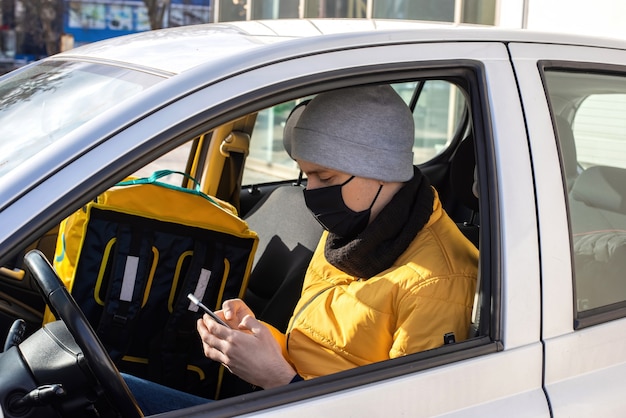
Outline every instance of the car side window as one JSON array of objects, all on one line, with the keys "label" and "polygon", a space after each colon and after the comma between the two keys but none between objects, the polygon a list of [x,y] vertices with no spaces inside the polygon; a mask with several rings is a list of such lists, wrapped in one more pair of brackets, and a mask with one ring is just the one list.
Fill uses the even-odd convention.
[{"label": "car side window", "polygon": [[425,80],[411,83],[400,83],[393,86],[404,99],[412,110],[415,125],[414,164],[423,164],[443,152],[449,145],[462,124],[467,108],[466,97],[458,86],[446,80]]},{"label": "car side window", "polygon": [[260,184],[296,178],[299,172],[297,165],[289,156],[283,146],[283,131],[287,117],[293,108],[302,100],[286,102],[260,111],[257,116],[250,142],[249,154],[246,159],[242,182],[243,185]]},{"label": "car side window", "polygon": [[571,238],[575,284],[575,310],[578,318],[622,307],[626,301],[626,220],[626,118],[626,78],[613,75],[556,71],[547,73],[546,79],[560,145],[563,171],[567,183]]},{"label": "car side window", "polygon": [[[463,122],[467,107],[466,98],[459,87],[447,80],[424,80],[411,82],[397,83],[392,85],[413,111],[415,126],[414,163],[421,164],[430,160],[445,150],[449,145]],[[290,111],[300,101],[308,99],[304,98],[297,101],[291,101],[263,110],[258,113],[251,140],[249,154],[246,160],[242,185],[258,184],[297,178],[298,168],[285,151],[282,142],[283,128]]]},{"label": "car side window", "polygon": [[[155,172],[159,170],[170,170],[174,171],[185,172],[187,163],[192,145],[191,141],[190,141],[173,150],[145,166],[133,174],[133,177],[148,177]],[[180,183],[181,179],[179,175],[175,175],[171,177],[175,180],[174,183]],[[169,176],[162,180],[167,182],[170,178]]]}]

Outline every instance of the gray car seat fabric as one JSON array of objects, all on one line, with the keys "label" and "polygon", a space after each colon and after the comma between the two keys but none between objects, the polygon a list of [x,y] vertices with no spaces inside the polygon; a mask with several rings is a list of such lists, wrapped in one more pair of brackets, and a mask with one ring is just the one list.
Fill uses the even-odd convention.
[{"label": "gray car seat fabric", "polygon": [[303,278],[313,253],[320,239],[323,229],[310,213],[304,202],[303,187],[289,185],[280,187],[270,193],[266,199],[258,204],[246,217],[249,227],[259,235],[259,241],[253,267],[244,299],[259,319],[263,320],[284,332],[301,292]]},{"label": "gray car seat fabric", "polygon": [[569,198],[572,229],[578,310],[585,310],[626,300],[626,169],[603,166],[595,166],[582,171],[573,185]]}]

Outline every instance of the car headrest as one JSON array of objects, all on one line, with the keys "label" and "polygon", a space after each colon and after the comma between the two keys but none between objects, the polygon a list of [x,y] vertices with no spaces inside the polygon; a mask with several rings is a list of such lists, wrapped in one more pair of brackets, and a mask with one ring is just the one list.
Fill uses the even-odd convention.
[{"label": "car headrest", "polygon": [[460,143],[451,161],[450,174],[451,186],[455,195],[459,197],[465,206],[476,212],[479,210],[479,203],[478,198],[473,194],[474,175],[475,165],[476,165],[473,136],[469,136]]},{"label": "car headrest", "polygon": [[592,166],[585,170],[579,175],[574,184],[571,193],[573,198],[586,204],[589,206],[609,211],[626,214],[626,169],[606,166]]}]

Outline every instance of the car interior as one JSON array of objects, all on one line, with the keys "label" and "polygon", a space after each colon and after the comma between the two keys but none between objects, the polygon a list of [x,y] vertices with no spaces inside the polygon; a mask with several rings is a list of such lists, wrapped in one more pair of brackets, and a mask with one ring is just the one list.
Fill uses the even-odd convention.
[{"label": "car interior", "polygon": [[[323,229],[309,213],[305,205],[302,191],[306,186],[306,179],[282,149],[282,127],[287,114],[298,101],[289,101],[251,114],[220,126],[195,138],[134,174],[140,178],[162,168],[183,171],[198,181],[203,193],[229,203],[259,238],[244,297],[245,301],[260,319],[284,331],[298,299],[306,269]],[[478,248],[480,243],[479,200],[476,193],[476,147],[467,92],[450,80],[440,79],[426,79],[394,84],[399,93],[406,99],[416,118],[416,164],[430,180],[439,193],[445,209],[468,239]],[[33,338],[33,344],[43,344],[37,336],[43,323],[46,305],[60,304],[41,297],[33,272],[48,278],[47,287],[57,286],[46,266],[45,260],[53,264],[59,229],[55,228],[23,249],[11,263],[0,268],[0,338],[6,341],[4,352],[20,342]],[[470,338],[487,335],[488,320],[481,324],[481,316],[487,317],[490,308],[485,302],[487,289],[482,282],[478,287],[473,320],[470,326]],[[254,390],[250,385],[227,373],[222,375],[220,400]],[[90,355],[98,359],[102,357],[101,347],[88,341],[83,343],[95,350]],[[126,397],[110,382],[104,390],[115,397]],[[107,379],[118,383],[106,371],[95,369],[97,380]],[[187,178],[174,180],[178,187],[192,187],[192,182]],[[96,339],[80,322],[71,326]],[[114,406],[133,414],[132,407],[122,402]],[[56,312],[66,320],[76,312]],[[438,131],[428,128],[428,124],[438,124],[444,127]],[[82,390],[80,396],[89,398],[95,395]],[[32,256],[32,249],[39,250],[43,257]],[[30,261],[24,264],[24,254],[29,254]],[[68,301],[76,311],[81,308]],[[54,331],[64,335],[67,329]],[[79,341],[76,351],[84,347]],[[115,364],[122,372],[124,365]],[[18,327],[15,320],[22,320]]]}]

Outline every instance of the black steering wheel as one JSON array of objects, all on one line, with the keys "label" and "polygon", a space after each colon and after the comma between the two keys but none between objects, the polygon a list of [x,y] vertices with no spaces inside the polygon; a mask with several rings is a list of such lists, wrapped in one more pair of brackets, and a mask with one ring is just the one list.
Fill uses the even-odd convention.
[{"label": "black steering wheel", "polygon": [[139,418],[144,416],[125,382],[91,326],[73,298],[68,291],[44,255],[39,250],[32,250],[25,255],[24,261],[34,278],[46,303],[65,324],[83,353],[94,375],[112,404],[123,417]]}]

